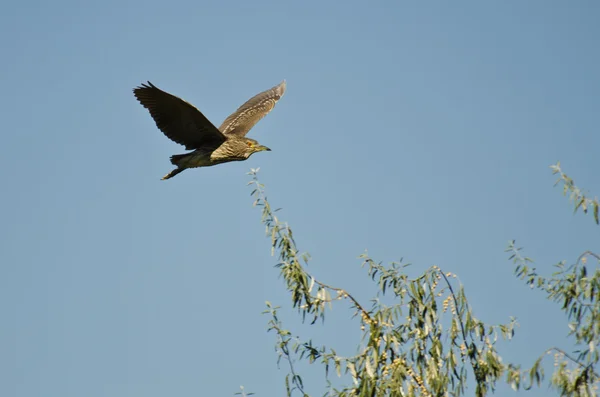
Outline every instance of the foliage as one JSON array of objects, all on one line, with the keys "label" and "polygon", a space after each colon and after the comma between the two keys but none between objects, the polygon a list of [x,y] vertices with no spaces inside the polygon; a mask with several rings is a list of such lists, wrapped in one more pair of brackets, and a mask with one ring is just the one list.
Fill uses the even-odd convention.
[{"label": "foliage", "polygon": [[600,263],[600,256],[590,251],[584,252],[573,265],[567,266],[563,260],[554,266],[558,269],[549,277],[544,277],[538,274],[535,268],[530,267],[532,260],[521,255],[522,248],[516,248],[513,240],[506,251],[511,253],[510,259],[516,264],[515,273],[518,277],[525,280],[530,287],[539,289],[546,293],[548,299],[559,303],[569,319],[569,335],[575,338],[576,351],[571,355],[556,347],[548,348],[536,361],[533,367],[528,371],[531,377],[544,378],[540,370],[540,362],[549,353],[554,353],[555,369],[551,379],[551,385],[559,391],[561,396],[596,396],[600,378],[595,369],[599,361],[598,348],[600,340],[600,302],[598,298],[600,291],[600,270],[596,269],[590,275],[587,262],[589,258],[596,259],[596,265]]},{"label": "foliage", "polygon": [[596,224],[600,224],[599,211],[600,204],[597,197],[591,199],[584,194],[581,189],[576,186],[571,178],[564,174],[560,166],[560,162],[556,162],[558,163],[549,167],[553,170],[553,175],[560,174],[554,186],[562,182],[563,184],[563,194],[565,195],[570,191],[570,200],[574,202],[575,206],[574,213],[580,208],[586,213],[591,209]]},{"label": "foliage", "polygon": [[[569,265],[564,261],[557,263],[555,272],[549,277],[541,276],[532,266],[533,260],[522,255],[522,248],[515,247],[515,241],[511,241],[506,251],[511,254],[510,258],[516,266],[515,271],[516,276],[523,280],[532,288],[536,288],[544,292],[549,300],[559,303],[569,319],[569,336],[575,339],[575,350],[572,355],[556,347],[548,348],[536,361],[533,367],[528,371],[531,376],[543,377],[543,373],[539,372],[541,360],[549,353],[554,353],[555,369],[551,379],[551,385],[558,390],[561,396],[596,396],[600,381],[600,377],[596,371],[600,357],[598,351],[600,340],[600,268],[600,255],[590,251],[583,252],[573,264]],[[552,166],[553,174],[561,174],[555,185],[562,182],[564,194],[571,192],[570,198],[575,202],[575,212],[581,207],[586,214],[589,207],[593,208],[594,220],[598,225],[598,199],[590,200],[560,168],[560,163]]]},{"label": "foliage", "polygon": [[[532,367],[524,371],[517,365],[503,363],[496,349],[498,337],[509,339],[514,335],[515,319],[500,325],[488,325],[477,318],[469,305],[464,288],[454,274],[443,272],[438,266],[432,266],[417,278],[411,279],[402,271],[410,264],[399,262],[386,266],[363,254],[361,258],[370,278],[379,291],[368,308],[347,291],[318,281],[306,269],[310,257],[298,251],[290,226],[278,219],[267,198],[264,187],[258,180],[256,169],[249,173],[252,177],[254,205],[262,208],[262,221],[271,240],[272,252],[278,259],[277,265],[292,299],[292,305],[304,319],[313,324],[326,318],[326,307],[344,300],[353,309],[356,326],[363,333],[356,354],[348,357],[338,355],[334,347],[317,345],[311,340],[300,340],[284,327],[278,314],[280,308],[268,302],[265,313],[270,316],[269,330],[277,335],[278,364],[282,359],[290,369],[284,380],[288,397],[297,394],[309,396],[305,383],[295,364],[301,360],[322,365],[327,380],[333,371],[345,382],[342,388],[329,387],[325,396],[464,396],[468,385],[475,385],[475,396],[484,396],[494,391],[498,381],[503,379],[515,389],[539,386],[544,378],[542,362],[547,352],[554,352],[556,365],[550,384],[564,396],[595,396],[599,378],[594,368],[599,358],[597,350],[600,331],[600,272],[596,269],[591,276],[587,264],[589,258],[600,259],[595,253],[585,252],[572,267],[560,262],[557,272],[547,279],[539,275],[529,265],[533,261],[521,255],[521,249],[511,244],[508,249],[516,266],[516,274],[530,285],[545,291],[550,299],[561,303],[570,320],[571,331],[579,350],[572,356],[557,348],[551,348],[537,359]],[[552,170],[560,174],[566,191],[571,191],[577,208],[593,209],[597,221],[598,203],[586,197],[560,169],[558,163]],[[394,301],[392,305],[384,305],[384,301]]]}]

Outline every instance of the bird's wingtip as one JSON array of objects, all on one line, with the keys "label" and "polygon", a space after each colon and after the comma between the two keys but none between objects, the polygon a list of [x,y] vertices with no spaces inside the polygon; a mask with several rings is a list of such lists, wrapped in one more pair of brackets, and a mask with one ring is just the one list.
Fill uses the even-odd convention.
[{"label": "bird's wingtip", "polygon": [[132,89],[135,93],[138,89],[139,90],[146,88],[157,88],[149,81],[145,82],[147,83],[142,83],[138,86]]},{"label": "bird's wingtip", "polygon": [[283,79],[281,83],[280,82],[276,88],[277,93],[281,96],[285,93],[287,85],[287,83],[285,79]]}]

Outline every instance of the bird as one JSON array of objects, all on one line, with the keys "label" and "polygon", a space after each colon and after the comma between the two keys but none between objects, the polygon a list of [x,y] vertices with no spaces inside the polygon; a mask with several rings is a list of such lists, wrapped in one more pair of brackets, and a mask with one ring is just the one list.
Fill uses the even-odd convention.
[{"label": "bird", "polygon": [[149,81],[133,89],[134,95],[141,105],[148,110],[157,127],[166,137],[192,151],[184,154],[175,154],[170,157],[171,164],[178,166],[160,179],[164,180],[169,179],[189,168],[206,167],[228,162],[247,160],[252,154],[263,151],[271,151],[271,149],[246,136],[256,123],[268,114],[285,93],[286,87],[286,82],[284,79],[281,83],[252,97],[226,118],[218,128],[210,121],[192,104],[184,100],[158,88]]}]

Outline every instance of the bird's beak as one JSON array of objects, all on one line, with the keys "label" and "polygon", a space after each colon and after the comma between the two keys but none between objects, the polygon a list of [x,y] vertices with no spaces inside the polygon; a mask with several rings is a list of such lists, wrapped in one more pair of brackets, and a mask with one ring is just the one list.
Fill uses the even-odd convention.
[{"label": "bird's beak", "polygon": [[263,146],[261,145],[257,147],[257,151],[271,151],[271,149],[265,146]]}]

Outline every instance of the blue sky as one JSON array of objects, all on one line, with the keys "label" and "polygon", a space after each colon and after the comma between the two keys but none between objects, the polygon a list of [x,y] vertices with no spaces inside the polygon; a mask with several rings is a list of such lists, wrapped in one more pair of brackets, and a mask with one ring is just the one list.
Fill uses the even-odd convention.
[{"label": "blue sky", "polygon": [[[595,1],[411,2],[282,2],[106,1],[9,2],[0,6],[1,84],[3,193],[0,197],[0,395],[19,397],[89,397],[233,395],[240,385],[264,397],[283,394],[283,371],[277,370],[273,335],[266,333],[265,299],[281,305],[289,304],[247,185],[249,169],[258,167],[272,204],[283,209],[280,216],[293,226],[300,249],[312,253],[311,271],[323,281],[347,289],[366,301],[374,294],[357,257],[367,249],[376,260],[391,261],[404,257],[418,272],[434,264],[459,275],[479,319],[496,324],[516,315],[521,325],[514,340],[501,351],[505,359],[529,364],[549,345],[566,345],[567,323],[558,308],[514,278],[504,249],[508,240],[516,238],[543,273],[560,260],[572,260],[586,249],[598,250],[599,229],[588,216],[572,215],[572,208],[556,187],[548,166],[559,160],[578,184],[600,195],[598,118],[600,83],[600,3]],[[162,135],[131,93],[132,88],[147,80],[195,104],[217,125],[244,101],[286,78],[287,95],[248,135],[272,149],[245,162],[187,171],[166,182],[159,179],[172,168],[167,158],[185,150]],[[297,331],[349,353],[357,340],[347,307],[336,306],[326,327],[299,327]],[[305,381],[313,395],[321,395],[322,377],[309,368]],[[286,315],[289,327],[297,325],[293,315]],[[528,395],[547,395],[544,388]]]}]

